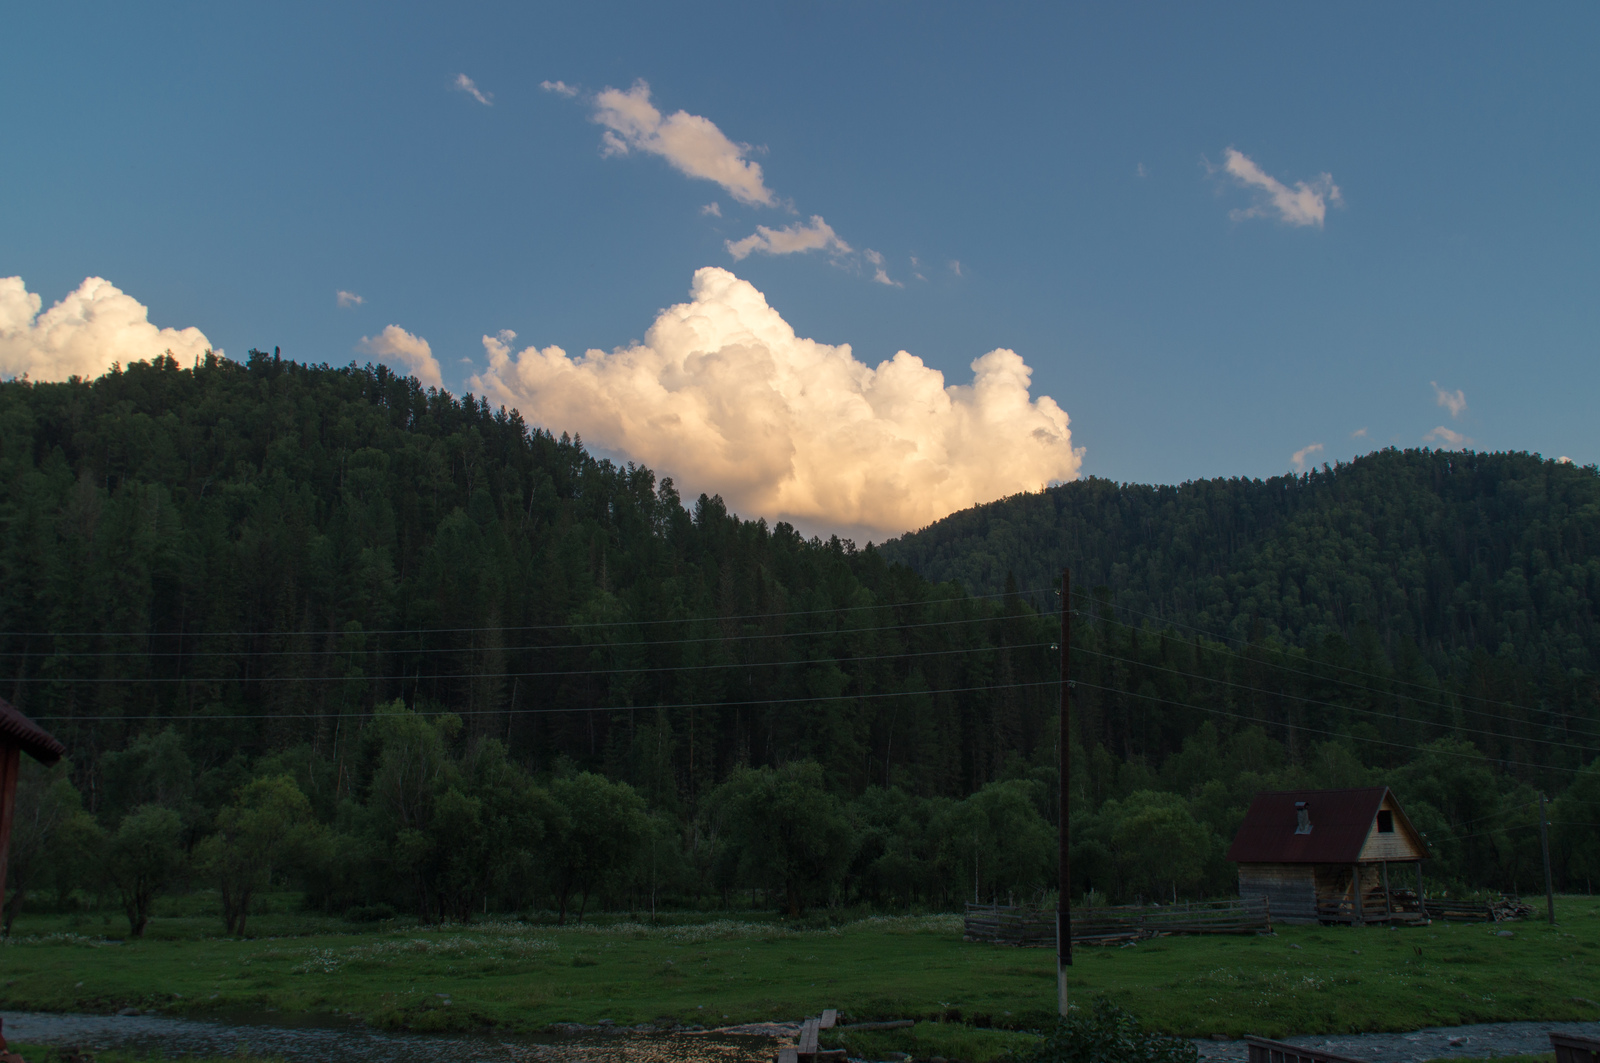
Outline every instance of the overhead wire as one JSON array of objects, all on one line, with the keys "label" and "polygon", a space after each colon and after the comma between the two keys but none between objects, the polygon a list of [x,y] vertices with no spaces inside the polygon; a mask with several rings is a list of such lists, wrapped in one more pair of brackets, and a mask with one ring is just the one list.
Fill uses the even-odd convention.
[{"label": "overhead wire", "polygon": [[[1146,611],[1113,605],[1114,610],[1141,616],[1158,621],[1171,627],[1184,629],[1220,642],[1240,644],[1248,647],[1251,643],[1233,636],[1222,634]],[[1333,665],[1314,661],[1317,666],[1424,690],[1434,690],[1426,684],[1360,669],[1349,665]],[[1452,692],[1459,698],[1496,704],[1507,704],[1525,711],[1558,714],[1559,710],[1518,705],[1501,700],[1462,692]],[[1313,678],[1323,678],[1314,672],[1293,668],[1286,664],[1252,657],[1247,659],[1272,667]],[[1092,621],[1109,622],[1122,627],[1138,630],[1136,626],[1117,619],[1098,616],[1075,608],[1073,612]],[[1085,598],[1095,604],[1100,604],[1080,591],[1074,591],[1074,597]],[[1381,693],[1391,693],[1364,685],[1363,689]],[[1362,686],[1351,682],[1350,686]]]},{"label": "overhead wire", "polygon": [[[1375,709],[1368,709],[1240,683],[1225,679],[1206,676],[1163,665],[1154,664],[1127,657],[1081,647],[1076,651],[1116,661],[1132,664],[1145,669],[1167,673],[1241,691],[1261,694],[1311,705],[1391,719],[1401,719],[1426,726],[1440,726],[1434,722],[1405,717]],[[1528,741],[1600,756],[1600,747],[1591,747],[1539,738],[1512,735],[1454,724],[1448,724],[1451,730],[1488,736],[1508,741]],[[1591,732],[1584,731],[1585,736],[1600,737]]]},{"label": "overhead wire", "polygon": [[[645,711],[756,706],[924,697],[938,695],[1058,686],[1059,680],[1050,680],[923,690],[888,691],[841,695],[823,695],[789,698],[757,698],[703,702],[680,702],[643,705],[626,705],[465,710],[404,710],[414,715],[429,716],[539,715],[547,714]],[[216,721],[302,719],[373,718],[387,714],[377,709],[357,712],[273,713],[210,715],[189,714],[67,715],[39,715],[32,719],[93,722],[162,720],[167,721]]]},{"label": "overhead wire", "polygon": [[[738,661],[694,664],[539,671],[513,670],[496,672],[377,675],[302,675],[129,677],[59,677],[46,675],[16,678],[15,682],[86,684],[108,683],[127,684],[301,682],[406,681],[419,680],[507,678],[537,678],[648,673],[699,672],[714,669],[746,669],[802,666],[821,663],[857,663],[887,660],[897,660],[1011,649],[1018,650],[1050,647],[1051,643],[1029,643],[1001,646],[992,645],[888,654],[866,655],[850,657],[828,657],[817,660]],[[444,652],[483,652],[479,651],[439,651]]]},{"label": "overhead wire", "polygon": [[[1072,683],[1076,687],[1118,693],[1128,696],[1225,717],[1272,726],[1282,726],[1282,721],[1253,716],[1224,709],[1185,702],[1158,694],[1139,694],[1087,682],[1076,678]],[[1480,753],[1468,754],[1446,748],[1433,747],[1427,748],[1415,744],[1354,735],[1309,726],[1295,725],[1295,730],[1419,752],[1439,753],[1464,759],[1491,760]],[[1494,758],[1496,762],[1526,769],[1563,771],[1576,774],[1588,770],[1584,768],[1568,768],[1557,765],[1544,765]]]},{"label": "overhead wire", "polygon": [[[900,609],[958,604],[964,601],[988,600],[1041,593],[1039,588],[1022,591],[969,594],[954,598],[935,598],[921,601],[889,602],[803,610],[727,615],[707,615],[650,619],[631,618],[619,620],[535,625],[492,625],[468,627],[382,628],[250,631],[55,631],[37,632],[11,631],[0,634],[16,637],[60,638],[71,637],[141,638],[146,637],[177,638],[392,635],[530,631],[556,631],[653,625],[747,621],[889,609]],[[993,616],[934,622],[951,623],[998,619]],[[142,655],[144,651],[104,651]],[[16,655],[22,651],[12,651],[1,655]]]}]

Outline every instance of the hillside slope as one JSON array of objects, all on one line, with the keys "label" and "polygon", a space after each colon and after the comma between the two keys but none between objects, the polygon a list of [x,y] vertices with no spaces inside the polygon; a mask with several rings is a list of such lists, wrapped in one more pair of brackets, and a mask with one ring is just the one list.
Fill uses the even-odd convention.
[{"label": "hillside slope", "polygon": [[1236,641],[1273,635],[1305,647],[1370,624],[1392,654],[1400,640],[1412,640],[1439,670],[1459,673],[1477,651],[1513,655],[1525,668],[1594,671],[1600,663],[1600,477],[1594,468],[1543,460],[1538,455],[1389,449],[1299,476],[1199,480],[1172,487],[1123,484],[1092,478],[970,509],[884,545],[881,552],[934,580],[956,580],[975,592],[1000,590],[1010,573],[1024,589],[1051,587],[1070,564],[1078,588],[1104,587],[1103,597],[1128,619],[1147,614]]}]

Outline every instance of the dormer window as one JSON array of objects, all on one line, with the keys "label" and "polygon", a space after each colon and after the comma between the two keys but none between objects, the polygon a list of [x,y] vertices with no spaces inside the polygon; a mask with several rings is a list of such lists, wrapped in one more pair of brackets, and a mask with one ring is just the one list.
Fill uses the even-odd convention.
[{"label": "dormer window", "polygon": [[1300,835],[1308,835],[1312,829],[1309,817],[1307,802],[1297,800],[1295,804],[1297,815],[1297,823],[1295,834]]},{"label": "dormer window", "polygon": [[1377,831],[1380,833],[1394,833],[1394,825],[1393,812],[1389,810],[1380,810],[1377,814]]}]

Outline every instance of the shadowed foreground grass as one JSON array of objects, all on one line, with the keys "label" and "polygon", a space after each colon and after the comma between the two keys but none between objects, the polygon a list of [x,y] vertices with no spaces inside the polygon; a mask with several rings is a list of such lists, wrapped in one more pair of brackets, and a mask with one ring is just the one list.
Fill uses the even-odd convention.
[{"label": "shadowed foreground grass", "polygon": [[[870,918],[833,929],[800,929],[737,918],[671,926],[630,923],[558,927],[508,921],[458,926],[357,928],[331,920],[280,915],[254,924],[272,937],[243,940],[215,938],[216,921],[196,917],[156,919],[145,941],[112,942],[58,917],[23,915],[10,942],[0,946],[0,1008],[25,1010],[108,1012],[127,1007],[177,1014],[264,1012],[356,1015],[377,1026],[425,1031],[491,1027],[528,1031],[564,1022],[673,1023],[712,1026],[763,1020],[793,1020],[834,1006],[852,1021],[910,1018],[942,1023],[933,1030],[919,1024],[911,1054],[922,1054],[920,1042],[982,1027],[1038,1030],[1054,1023],[1055,976],[1053,952],[963,943],[959,917]],[[1186,1036],[1401,1031],[1427,1026],[1509,1020],[1600,1020],[1600,899],[1572,896],[1561,901],[1558,928],[1536,921],[1510,925],[1511,938],[1478,923],[1412,929],[1282,928],[1276,936],[1163,938],[1128,948],[1079,948],[1069,985],[1077,1003],[1103,994],[1158,1030]],[[971,1048],[928,1053],[979,1061],[988,1053]],[[997,1047],[1007,1038],[984,1034]]]}]

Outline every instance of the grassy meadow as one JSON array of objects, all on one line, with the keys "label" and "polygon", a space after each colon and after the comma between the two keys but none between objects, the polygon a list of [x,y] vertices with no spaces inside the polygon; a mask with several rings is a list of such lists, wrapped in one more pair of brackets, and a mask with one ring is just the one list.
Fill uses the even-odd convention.
[{"label": "grassy meadow", "polygon": [[[848,1020],[918,1019],[914,1030],[843,1034],[852,1050],[879,1055],[892,1050],[973,1060],[990,1058],[1018,1039],[1014,1031],[1042,1028],[1053,1022],[1055,980],[1053,952],[964,943],[959,916],[870,917],[841,925],[789,925],[765,915],[700,916],[655,924],[607,919],[568,927],[491,919],[465,926],[422,927],[394,921],[361,925],[281,910],[251,917],[251,939],[222,938],[214,915],[170,914],[153,919],[143,940],[117,940],[127,923],[113,918],[24,914],[0,952],[0,1008],[22,1010],[107,1012],[129,1007],[170,1014],[272,1017],[272,1012],[353,1017],[383,1028],[441,1031],[492,1027],[523,1032],[562,1023],[671,1023],[709,1027],[765,1020],[793,1020],[836,1006]],[[1559,900],[1560,923],[1460,924],[1408,929],[1284,927],[1273,936],[1166,937],[1131,946],[1079,948],[1070,989],[1083,1005],[1103,994],[1163,1031],[1187,1036],[1385,1031],[1500,1020],[1600,1020],[1600,899],[1577,896]]]}]

